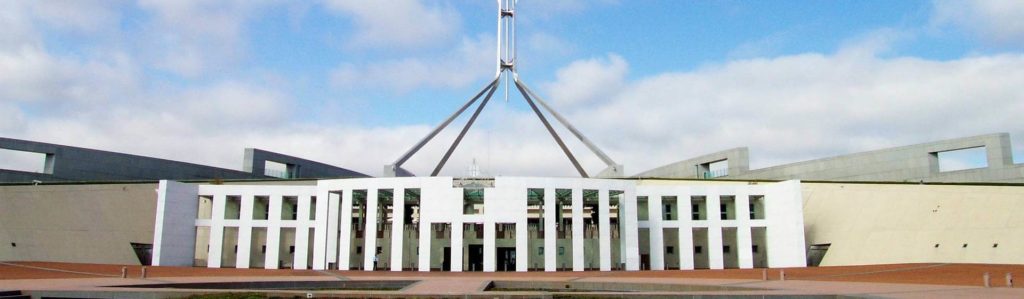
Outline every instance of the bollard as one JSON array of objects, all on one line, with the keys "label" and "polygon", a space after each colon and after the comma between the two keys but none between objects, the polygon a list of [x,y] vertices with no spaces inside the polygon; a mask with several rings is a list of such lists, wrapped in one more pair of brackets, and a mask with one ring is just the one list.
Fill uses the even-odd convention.
[{"label": "bollard", "polygon": [[125,266],[123,266],[121,270],[121,278],[127,278],[127,267]]},{"label": "bollard", "polygon": [[991,287],[990,277],[990,273],[989,272],[985,272],[983,275],[984,287],[987,288]]},{"label": "bollard", "polygon": [[780,270],[780,281],[784,281],[786,280],[786,276],[784,270]]},{"label": "bollard", "polygon": [[143,266],[141,269],[141,278],[147,278],[147,267]]},{"label": "bollard", "polygon": [[767,269],[762,269],[762,280],[766,281],[767,279],[768,281],[768,273]]},{"label": "bollard", "polygon": [[1012,288],[1013,286],[1013,278],[1011,273],[1006,273],[1005,276],[1006,286]]}]

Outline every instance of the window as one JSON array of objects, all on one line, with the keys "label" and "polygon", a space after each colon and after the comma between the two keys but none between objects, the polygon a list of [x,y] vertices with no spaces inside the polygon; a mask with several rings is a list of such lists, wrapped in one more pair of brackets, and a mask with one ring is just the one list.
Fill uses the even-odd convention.
[{"label": "window", "polygon": [[698,204],[692,204],[692,207],[691,220],[700,220],[700,216],[701,214],[700,209],[700,205]]},{"label": "window", "polygon": [[42,173],[52,174],[53,162],[54,155],[50,154],[16,150],[4,149],[0,149],[0,169],[12,170],[25,172]]},{"label": "window", "polygon": [[361,246],[357,246],[356,249],[356,254],[362,254],[362,248]]},{"label": "window", "polygon": [[467,215],[482,214],[484,213],[484,198],[485,194],[484,189],[478,189],[464,188],[463,191],[463,214]]},{"label": "window", "polygon": [[723,248],[723,253],[727,254],[730,253],[731,249],[729,245],[724,245]]},{"label": "window", "polygon": [[669,246],[667,247],[666,248],[666,253],[669,254],[674,254],[674,248],[673,246]]},{"label": "window", "polygon": [[754,253],[758,253],[758,245],[753,245],[752,248],[752,252]]},{"label": "window", "polygon": [[648,215],[649,211],[648,204],[648,198],[645,196],[637,196],[637,211],[638,221],[648,221],[649,219]]},{"label": "window", "polygon": [[376,246],[376,254],[381,254],[382,252],[382,247],[378,246],[377,248]]},{"label": "window", "polygon": [[539,254],[544,254],[544,247],[540,247],[538,248]]},{"label": "window", "polygon": [[749,207],[750,219],[765,219],[764,202],[765,198],[764,195],[752,195],[748,197],[749,201]]},{"label": "window", "polygon": [[266,245],[263,245],[261,248],[261,253],[265,254],[266,252]]},{"label": "window", "polygon": [[702,246],[695,246],[694,249],[694,253],[697,254],[702,254]]},{"label": "window", "polygon": [[558,255],[564,255],[565,249],[564,247],[559,247],[558,253],[560,254]]},{"label": "window", "polygon": [[295,251],[295,246],[289,246],[289,253],[294,253]]},{"label": "window", "polygon": [[934,169],[940,172],[944,172],[988,167],[987,162],[987,158],[986,147],[979,147],[960,149],[930,153],[932,158]]},{"label": "window", "polygon": [[726,204],[720,204],[720,219],[724,219],[722,220],[728,219],[728,205]]}]

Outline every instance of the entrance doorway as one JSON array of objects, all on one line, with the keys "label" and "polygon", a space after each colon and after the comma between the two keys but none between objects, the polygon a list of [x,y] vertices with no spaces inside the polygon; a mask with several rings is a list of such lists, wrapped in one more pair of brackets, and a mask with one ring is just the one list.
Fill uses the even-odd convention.
[{"label": "entrance doorway", "polygon": [[516,247],[497,247],[497,271],[516,271]]},{"label": "entrance doorway", "polygon": [[442,264],[442,271],[450,271],[451,269],[451,247],[444,247],[443,251]]},{"label": "entrance doorway", "polygon": [[467,263],[467,267],[464,271],[483,271],[483,245],[468,245]]}]

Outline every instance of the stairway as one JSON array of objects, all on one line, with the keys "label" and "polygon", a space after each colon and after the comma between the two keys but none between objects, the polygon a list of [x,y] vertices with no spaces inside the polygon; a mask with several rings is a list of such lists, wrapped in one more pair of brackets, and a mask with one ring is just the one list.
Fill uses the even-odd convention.
[{"label": "stairway", "polygon": [[31,299],[31,296],[23,294],[21,291],[4,291],[0,290],[0,299]]}]

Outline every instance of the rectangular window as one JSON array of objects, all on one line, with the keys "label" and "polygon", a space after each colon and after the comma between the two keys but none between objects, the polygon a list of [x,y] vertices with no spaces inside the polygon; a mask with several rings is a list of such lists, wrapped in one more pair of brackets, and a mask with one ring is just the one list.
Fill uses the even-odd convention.
[{"label": "rectangular window", "polygon": [[673,246],[669,246],[667,247],[666,248],[666,253],[669,254],[674,254],[674,248]]},{"label": "rectangular window", "polygon": [[723,248],[723,253],[727,254],[730,253],[731,249],[729,245],[724,245]]},{"label": "rectangular window", "polygon": [[0,149],[0,169],[38,173],[48,173],[52,174],[52,165],[53,155],[49,154],[23,151],[3,149]]},{"label": "rectangular window", "polygon": [[463,191],[463,212],[465,215],[469,215],[484,214],[484,189],[480,188],[464,188]]},{"label": "rectangular window", "polygon": [[935,161],[937,160],[937,167],[939,172],[944,172],[971,169],[988,167],[987,162],[987,155],[985,147],[977,147],[930,153]]},{"label": "rectangular window", "polygon": [[750,219],[765,219],[765,195],[751,195],[749,197],[750,215]]},{"label": "rectangular window", "polygon": [[241,197],[237,196],[227,196],[226,198],[227,202],[226,203],[225,210],[224,219],[235,220],[240,219],[241,201]]},{"label": "rectangular window", "polygon": [[639,221],[649,221],[648,213],[649,215],[648,199],[646,196],[637,196],[637,213]]},{"label": "rectangular window", "polygon": [[729,195],[724,195],[720,197],[720,219],[725,220],[736,220],[736,209],[737,209],[735,205],[736,201],[735,196]]},{"label": "rectangular window", "polygon": [[702,246],[695,246],[694,248],[694,252],[697,254],[701,254],[702,252]]}]

